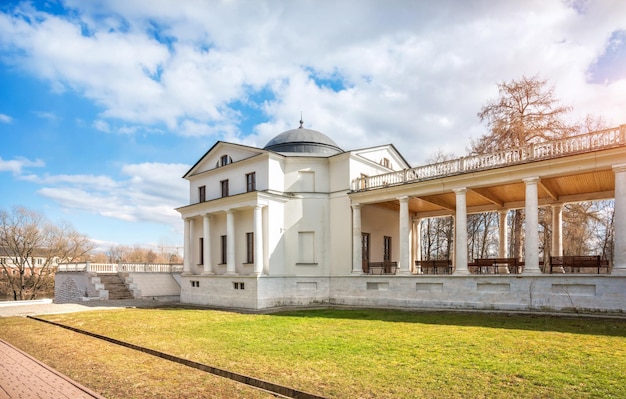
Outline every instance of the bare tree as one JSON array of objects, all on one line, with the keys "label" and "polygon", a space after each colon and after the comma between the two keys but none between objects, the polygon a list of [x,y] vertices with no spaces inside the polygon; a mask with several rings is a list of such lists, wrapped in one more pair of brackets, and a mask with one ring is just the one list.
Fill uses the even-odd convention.
[{"label": "bare tree", "polygon": [[597,239],[598,240],[602,258],[605,259],[612,260],[614,252],[614,220],[615,214],[614,209],[614,200],[606,200],[604,201],[598,201],[594,204],[598,207],[598,218],[600,222],[595,231]]},{"label": "bare tree", "polygon": [[422,227],[422,260],[433,260],[450,259],[453,246],[454,221],[452,217],[432,217],[424,220]]},{"label": "bare tree", "polygon": [[[421,251],[423,260],[441,260],[450,259],[452,255],[454,232],[454,219],[450,216],[445,217],[432,217],[425,219],[422,229],[422,249]],[[447,161],[457,158],[453,153],[446,153],[440,149],[430,158],[426,162],[429,164],[433,164]]]},{"label": "bare tree", "polygon": [[496,255],[497,249],[497,238],[498,218],[496,213],[492,212],[485,212],[481,213],[467,215],[468,247],[468,255],[470,259],[479,258],[485,258]]},{"label": "bare tree", "polygon": [[41,213],[22,207],[14,207],[11,212],[0,210],[0,257],[7,261],[1,263],[3,272],[15,300],[35,299],[42,288],[51,283],[50,275],[54,272],[58,263],[82,260],[94,246],[87,237],[77,232],[70,226],[66,224],[55,225],[46,220]]},{"label": "bare tree", "polygon": [[587,114],[583,120],[580,124],[579,128],[582,133],[586,133],[598,131],[610,128],[608,124],[602,117],[593,115]]},{"label": "bare tree", "polygon": [[[554,96],[554,87],[548,85],[546,80],[537,76],[529,77],[523,76],[519,80],[515,80],[498,84],[499,98],[488,102],[477,115],[482,122],[486,122],[489,128],[489,132],[471,143],[470,153],[481,154],[499,151],[503,149],[523,146],[530,143],[534,143],[561,138],[572,134],[579,130],[578,126],[566,122],[565,117],[572,107],[562,106]],[[520,258],[522,254],[523,233],[522,229],[524,217],[522,210],[516,210],[512,218],[513,224],[511,241],[513,257]]]},{"label": "bare tree", "polygon": [[152,249],[144,248],[136,245],[132,247],[123,245],[117,245],[111,247],[107,250],[106,255],[108,262],[115,263],[119,262],[128,263],[170,263],[170,262],[174,263],[178,260],[176,254],[163,252],[162,250],[160,254],[155,253]]},{"label": "bare tree", "polygon": [[499,98],[487,103],[478,114],[481,122],[486,122],[489,128],[489,132],[476,141],[473,141],[471,151],[475,153],[487,153],[497,151],[505,148],[518,147],[528,144],[561,138],[574,133],[578,130],[578,126],[566,122],[565,117],[572,107],[560,105],[558,101],[554,96],[554,87],[546,85],[548,81],[537,76],[529,78],[523,76],[521,79],[498,84]]}]

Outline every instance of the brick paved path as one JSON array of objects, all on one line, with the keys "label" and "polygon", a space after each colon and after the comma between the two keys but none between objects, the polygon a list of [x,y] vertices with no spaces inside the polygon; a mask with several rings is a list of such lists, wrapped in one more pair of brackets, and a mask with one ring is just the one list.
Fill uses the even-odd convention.
[{"label": "brick paved path", "polygon": [[73,399],[93,398],[104,399],[103,397],[54,370],[4,341],[0,339],[0,399],[60,399],[64,398]]}]

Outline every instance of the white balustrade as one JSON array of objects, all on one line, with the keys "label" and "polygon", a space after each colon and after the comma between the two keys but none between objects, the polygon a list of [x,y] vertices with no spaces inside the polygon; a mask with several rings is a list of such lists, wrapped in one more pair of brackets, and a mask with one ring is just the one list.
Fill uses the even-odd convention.
[{"label": "white balustrade", "polygon": [[139,272],[162,273],[174,273],[182,271],[182,265],[176,264],[142,263],[98,263],[86,262],[84,263],[68,263],[60,264],[57,269],[58,272],[80,272],[105,273],[131,272],[135,273]]},{"label": "white balustrade", "polygon": [[378,175],[357,178],[352,181],[352,191],[361,191],[412,182],[417,182],[447,176],[472,172],[527,162],[561,157],[578,153],[589,152],[626,145],[626,124],[622,126],[581,135],[574,136],[552,141],[530,144],[526,146],[513,149],[509,149],[493,153],[464,157],[456,159]]}]

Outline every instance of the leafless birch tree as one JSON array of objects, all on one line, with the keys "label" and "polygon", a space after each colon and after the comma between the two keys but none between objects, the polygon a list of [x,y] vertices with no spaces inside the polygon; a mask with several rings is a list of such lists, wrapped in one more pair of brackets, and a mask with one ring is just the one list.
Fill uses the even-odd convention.
[{"label": "leafless birch tree", "polygon": [[14,300],[35,299],[39,293],[46,285],[51,283],[51,275],[55,270],[58,263],[82,260],[94,246],[86,236],[80,234],[67,224],[51,224],[41,213],[22,207],[15,207],[10,211],[0,210],[0,256],[3,260],[1,266],[2,274],[12,294]]}]

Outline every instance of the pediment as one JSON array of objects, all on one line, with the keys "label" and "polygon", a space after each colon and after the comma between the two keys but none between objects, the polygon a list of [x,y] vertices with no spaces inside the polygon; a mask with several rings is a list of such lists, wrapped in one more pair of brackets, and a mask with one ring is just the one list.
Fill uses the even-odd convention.
[{"label": "pediment", "polygon": [[234,163],[266,153],[267,151],[257,148],[233,143],[218,141],[215,145],[204,154],[198,161],[183,177],[187,178],[191,176],[211,170],[227,166]]},{"label": "pediment", "polygon": [[409,168],[411,167],[408,163],[392,144],[357,150],[352,151],[353,154],[366,160],[384,167],[391,170],[401,170]]}]

